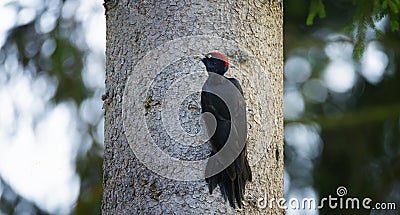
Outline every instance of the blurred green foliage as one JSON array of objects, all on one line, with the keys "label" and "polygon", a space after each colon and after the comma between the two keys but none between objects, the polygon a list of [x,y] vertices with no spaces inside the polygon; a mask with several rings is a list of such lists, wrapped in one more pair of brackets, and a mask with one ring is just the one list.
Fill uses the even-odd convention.
[{"label": "blurred green foliage", "polygon": [[[18,60],[18,64],[24,68],[25,75],[28,75],[31,79],[35,79],[43,75],[49,77],[47,85],[56,85],[56,90],[50,101],[51,103],[56,104],[66,101],[72,101],[79,108],[84,100],[93,97],[96,89],[91,89],[85,85],[82,74],[84,68],[85,58],[90,51],[84,41],[84,33],[81,22],[74,18],[62,18],[62,8],[67,1],[57,2],[51,1],[38,6],[34,20],[22,25],[15,25],[7,34],[5,42],[0,51],[0,64],[4,64],[8,56],[16,56]],[[93,132],[100,120],[95,125],[85,122],[79,115],[77,124],[82,131],[86,131],[88,134],[82,136],[81,142],[88,141],[92,143],[79,145],[83,148],[79,149],[78,155],[75,159],[76,165],[76,170],[80,177],[81,182],[80,193],[74,208],[72,210],[72,214],[101,214],[102,178],[102,143],[97,143]],[[0,178],[0,182],[3,188],[3,192],[0,199],[0,214],[47,214],[45,211],[22,197],[17,193]],[[55,26],[48,31],[41,29],[40,24],[42,16],[51,10],[56,17]],[[7,6],[15,8],[19,13],[24,7],[18,2],[12,2]],[[16,211],[16,208],[29,208],[29,211]],[[57,5],[56,9],[53,5]],[[86,148],[89,144],[90,148]]]},{"label": "blurred green foliage", "polygon": [[[348,22],[346,27],[348,32],[354,34],[354,46],[353,57],[357,60],[359,60],[365,50],[366,36],[366,32],[367,28],[372,28],[375,32],[376,36],[380,38],[385,34],[376,28],[375,24],[387,16],[390,20],[391,31],[399,31],[400,9],[400,0],[364,0],[342,1],[344,0],[338,2],[344,7],[348,7],[347,10],[352,11],[352,21]],[[306,22],[307,25],[312,25],[317,14],[321,18],[326,18],[326,13],[323,0],[311,0],[309,12]],[[332,16],[341,15],[340,13],[336,14],[332,14]]]},{"label": "blurred green foliage", "polygon": [[[302,57],[310,63],[312,73],[306,81],[285,86],[285,92],[295,89],[301,93],[305,103],[305,110],[295,119],[285,119],[285,125],[294,125],[298,123],[319,127],[319,135],[323,149],[318,157],[311,158],[312,166],[311,171],[312,177],[306,177],[299,172],[308,168],[310,164],[306,162],[299,162],[299,153],[289,144],[285,144],[285,167],[292,182],[289,192],[311,186],[320,198],[331,196],[336,197],[336,187],[345,186],[348,191],[347,197],[371,198],[374,202],[395,202],[398,210],[388,211],[348,210],[332,210],[325,206],[319,214],[400,214],[400,208],[400,75],[400,45],[399,20],[400,0],[358,0],[350,1],[344,0],[330,1],[286,0],[285,4],[284,17],[284,55],[286,60],[292,57]],[[356,80],[352,88],[345,92],[335,92],[329,89],[327,98],[322,102],[316,102],[307,98],[305,89],[309,79],[316,79],[325,84],[324,76],[326,69],[333,59],[327,54],[330,44],[350,44],[353,48],[353,59],[347,59],[354,68],[356,76]],[[366,51],[366,47],[371,44],[377,44],[378,49],[386,55],[389,61],[385,67],[382,79],[376,82],[369,81],[363,73],[364,56]],[[317,15],[324,19],[316,19]]]},{"label": "blurred green foliage", "polygon": [[309,15],[308,15],[306,23],[308,24],[306,25],[312,25],[314,21],[315,16],[317,15],[321,18],[325,18],[326,14],[324,6],[322,0],[311,0]]}]

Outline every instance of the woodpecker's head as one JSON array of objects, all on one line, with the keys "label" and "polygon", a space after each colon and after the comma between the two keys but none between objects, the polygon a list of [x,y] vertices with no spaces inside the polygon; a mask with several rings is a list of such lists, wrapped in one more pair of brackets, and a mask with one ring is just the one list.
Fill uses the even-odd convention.
[{"label": "woodpecker's head", "polygon": [[228,68],[229,68],[229,64],[228,60],[226,56],[218,52],[211,52],[207,54],[202,58],[202,62],[205,64],[207,72],[211,72],[216,73],[222,75],[227,72]]}]

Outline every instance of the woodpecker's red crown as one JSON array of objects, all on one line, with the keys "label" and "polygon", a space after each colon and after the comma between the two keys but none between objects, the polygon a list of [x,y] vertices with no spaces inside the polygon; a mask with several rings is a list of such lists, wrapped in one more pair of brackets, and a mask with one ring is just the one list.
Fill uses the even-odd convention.
[{"label": "woodpecker's red crown", "polygon": [[229,67],[229,63],[227,57],[224,55],[218,52],[211,52],[207,54],[206,53],[204,58],[202,58],[202,62],[205,64],[207,71],[207,72],[211,72],[216,73],[220,75],[224,75],[227,71]]},{"label": "woodpecker's red crown", "polygon": [[208,58],[212,58],[224,61],[226,69],[226,71],[229,67],[229,63],[227,57],[223,54],[219,52],[211,52],[205,55]]}]

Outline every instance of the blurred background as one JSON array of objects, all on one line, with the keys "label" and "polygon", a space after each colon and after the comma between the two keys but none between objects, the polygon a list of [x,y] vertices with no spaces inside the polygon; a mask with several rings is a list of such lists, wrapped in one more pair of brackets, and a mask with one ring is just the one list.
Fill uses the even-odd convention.
[{"label": "blurred background", "polygon": [[104,91],[105,69],[105,19],[102,0],[0,0],[0,157],[0,214],[101,214],[103,136],[103,116],[101,95]]},{"label": "blurred background", "polygon": [[[285,198],[321,198],[336,194],[338,186],[346,186],[349,197],[370,198],[375,202],[397,202],[397,210],[392,214],[400,214],[400,70],[399,0],[284,0],[284,47],[285,67],[284,71],[285,149]],[[104,91],[105,18],[101,0],[1,0],[0,5],[0,214],[100,214],[102,186],[103,116],[101,96]],[[288,214],[338,214],[337,210],[324,209],[319,211],[288,210]],[[339,214],[388,214],[388,211],[362,211],[346,210]]]},{"label": "blurred background", "polygon": [[330,196],[337,197],[336,192],[338,187],[343,186],[348,189],[345,197],[372,198],[371,206],[377,202],[397,202],[397,211],[331,210],[326,206],[320,211],[308,211],[290,210],[287,214],[400,214],[400,45],[399,22],[400,1],[392,0],[352,0],[284,0],[284,7],[284,106],[285,128],[285,198],[322,198]]}]

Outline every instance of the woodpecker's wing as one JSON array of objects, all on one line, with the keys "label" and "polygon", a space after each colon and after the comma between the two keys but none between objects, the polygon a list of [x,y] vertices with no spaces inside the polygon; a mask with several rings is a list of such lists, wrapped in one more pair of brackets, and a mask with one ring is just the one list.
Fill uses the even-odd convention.
[{"label": "woodpecker's wing", "polygon": [[239,141],[244,142],[247,140],[247,121],[246,108],[246,104],[244,98],[243,91],[241,86],[239,83],[239,81],[233,78],[226,78],[239,90],[240,94],[241,95],[235,95],[235,99],[237,99],[236,105],[234,108],[232,115],[233,116],[232,123],[234,123],[234,127],[235,127],[238,134]]},{"label": "woodpecker's wing", "polygon": [[239,155],[232,165],[236,172],[237,177],[233,181],[232,179],[232,184],[234,195],[239,207],[241,207],[244,196],[245,187],[246,181],[251,181],[252,179],[251,171],[250,167],[248,163],[247,154],[247,143],[246,145],[247,137],[247,125],[246,104],[244,98],[243,91],[239,81],[233,78],[228,78],[229,82],[230,80],[240,92],[242,98],[238,100],[238,104],[237,109],[233,114],[232,124],[233,123],[231,134],[236,134],[237,138],[238,138],[239,144],[244,144],[240,154]]},{"label": "woodpecker's wing", "polygon": [[227,78],[228,80],[232,82],[237,89],[238,89],[242,96],[244,96],[243,93],[242,87],[241,86],[238,80],[234,78]]},{"label": "woodpecker's wing", "polygon": [[[212,143],[215,152],[219,151],[225,144],[229,136],[231,123],[233,128],[231,140],[234,145],[239,144],[237,147],[242,152],[243,145],[247,138],[247,129],[246,106],[243,95],[243,91],[238,81],[233,78],[226,78],[217,74],[215,78],[209,78],[204,85],[201,95],[201,99],[202,113],[209,112],[215,117],[221,127],[226,127],[223,133],[220,127],[219,132],[215,132],[214,139],[218,139],[217,143]],[[222,124],[223,120],[229,122],[229,124]],[[209,124],[206,120],[206,125],[209,129]]]},{"label": "woodpecker's wing", "polygon": [[[201,97],[202,112],[209,112],[215,116],[217,123],[215,131],[210,140],[212,147],[212,151],[211,156],[217,154],[216,159],[209,159],[206,169],[206,173],[222,167],[226,160],[233,161],[221,172],[206,179],[208,183],[210,194],[214,190],[217,184],[220,186],[221,192],[225,199],[227,199],[232,207],[235,207],[235,200],[240,208],[241,206],[244,193],[244,188],[246,181],[251,181],[251,171],[247,161],[246,148],[247,130],[246,105],[243,96],[243,91],[239,83],[236,79],[219,76],[224,80],[214,80],[210,77],[203,86],[203,90]],[[227,142],[229,145],[229,151],[222,153],[225,150],[221,150]],[[210,123],[205,120],[206,125],[209,130],[214,130],[209,127]],[[232,154],[238,155],[231,159]]]}]

